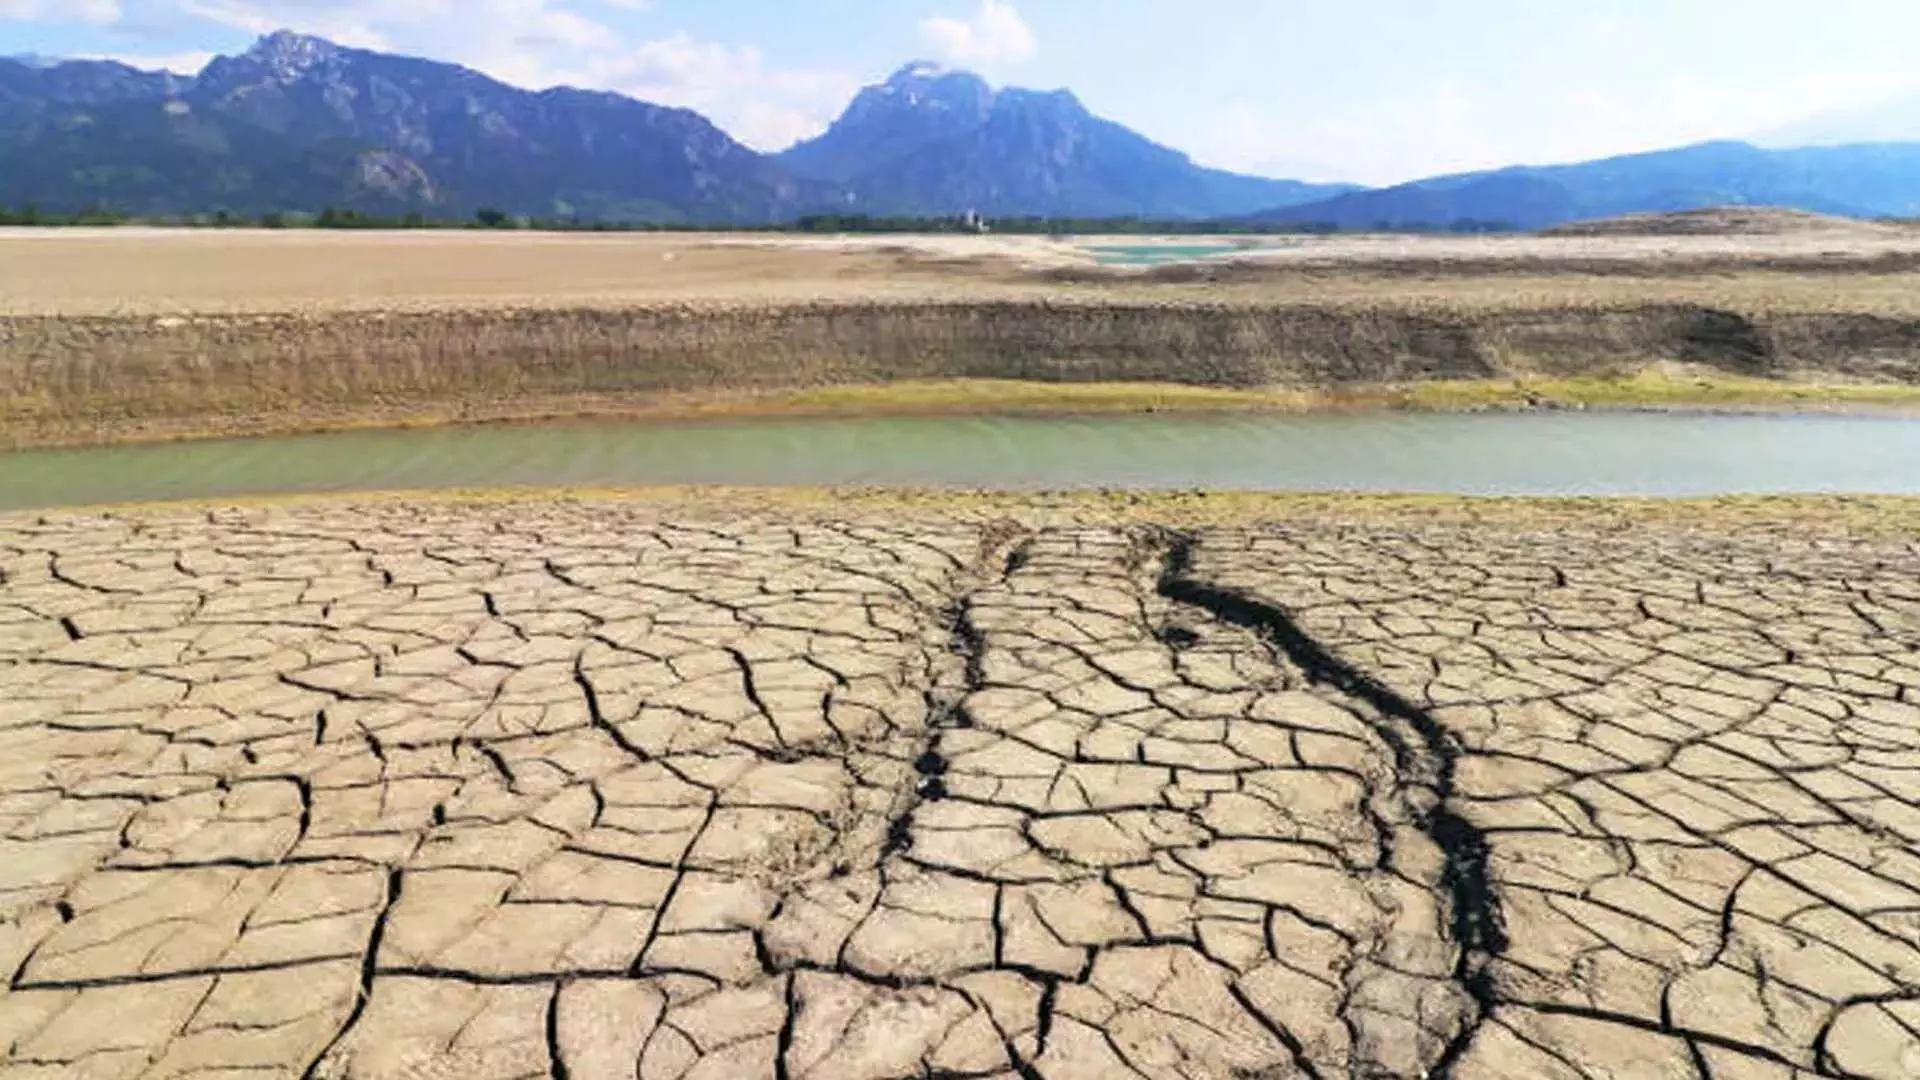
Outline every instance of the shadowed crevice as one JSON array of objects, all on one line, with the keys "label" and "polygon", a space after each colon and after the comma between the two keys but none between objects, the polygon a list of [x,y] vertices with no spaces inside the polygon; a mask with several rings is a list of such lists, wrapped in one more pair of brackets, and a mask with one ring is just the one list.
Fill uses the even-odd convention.
[{"label": "shadowed crevice", "polygon": [[356,1028],[372,997],[375,978],[379,974],[378,958],[391,914],[400,901],[404,871],[394,867],[387,875],[382,905],[371,929],[364,953],[353,1007],[333,1038],[302,1074],[304,1080],[319,1080],[325,1075],[321,1070]]},{"label": "shadowed crevice", "polygon": [[1492,882],[1489,867],[1490,846],[1483,831],[1451,808],[1459,746],[1453,737],[1430,713],[1341,659],[1306,632],[1283,608],[1235,589],[1197,579],[1192,572],[1195,538],[1175,533],[1168,539],[1157,589],[1168,600],[1204,610],[1224,622],[1254,631],[1315,683],[1329,687],[1370,707],[1383,721],[1372,725],[1392,751],[1399,786],[1427,788],[1432,794],[1431,806],[1408,803],[1413,825],[1428,835],[1445,856],[1439,884],[1450,907],[1449,936],[1458,949],[1453,977],[1475,1002],[1477,1010],[1446,1048],[1428,1076],[1445,1077],[1499,1002],[1485,963],[1504,952],[1508,944],[1499,896]]}]

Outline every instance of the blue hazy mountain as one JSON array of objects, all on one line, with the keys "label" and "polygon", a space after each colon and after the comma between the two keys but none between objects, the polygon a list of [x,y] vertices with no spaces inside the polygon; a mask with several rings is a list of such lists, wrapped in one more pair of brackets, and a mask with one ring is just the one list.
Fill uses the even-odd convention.
[{"label": "blue hazy mountain", "polygon": [[1718,206],[1774,206],[1850,216],[1920,216],[1920,143],[1880,143],[1768,150],[1742,142],[1720,141],[1559,166],[1523,166],[1439,177],[1302,204],[1278,206],[1251,216],[1251,220],[1279,224],[1323,224],[1347,229],[1418,226],[1447,227],[1466,222],[1499,222],[1527,230],[1630,213],[1678,211]]},{"label": "blue hazy mountain", "polygon": [[776,163],[736,142],[696,112],[653,105],[614,94],[567,89],[524,91],[459,66],[338,46],[318,38],[283,32],[264,37],[242,55],[216,58],[191,80],[90,61],[38,66],[0,60],[0,203],[66,211],[102,206],[135,213],[320,209],[324,206],[456,215],[484,206],[528,214],[671,221],[766,222],[789,217],[806,202],[805,188]]},{"label": "blue hazy mountain", "polygon": [[1225,217],[1351,191],[1353,185],[1323,185],[1246,176],[1198,166],[1185,155],[1090,112],[1071,92],[992,88],[978,76],[914,62],[881,84],[865,87],[826,132],[779,155],[780,161],[802,177],[834,185],[838,202],[880,214],[947,214],[971,209],[992,216],[1195,218]]}]

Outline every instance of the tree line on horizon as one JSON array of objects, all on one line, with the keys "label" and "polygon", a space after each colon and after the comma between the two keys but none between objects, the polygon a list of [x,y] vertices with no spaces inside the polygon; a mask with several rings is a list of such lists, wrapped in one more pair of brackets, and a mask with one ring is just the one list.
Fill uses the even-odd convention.
[{"label": "tree line on horizon", "polygon": [[829,234],[970,234],[985,232],[1014,235],[1322,235],[1350,231],[1406,233],[1493,234],[1518,231],[1510,222],[1461,219],[1442,226],[1378,222],[1368,229],[1343,229],[1329,222],[1271,224],[1231,220],[1166,220],[1132,217],[1014,217],[984,221],[972,215],[926,217],[823,214],[802,216],[788,222],[756,225],[594,220],[514,215],[498,209],[481,208],[468,218],[430,217],[420,212],[386,215],[330,206],[316,213],[274,211],[252,216],[223,210],[205,214],[138,216],[101,208],[74,213],[51,213],[29,206],[17,209],[0,207],[0,226],[23,227],[119,226],[137,224],[208,228],[371,230],[516,230],[558,232],[746,232]]}]

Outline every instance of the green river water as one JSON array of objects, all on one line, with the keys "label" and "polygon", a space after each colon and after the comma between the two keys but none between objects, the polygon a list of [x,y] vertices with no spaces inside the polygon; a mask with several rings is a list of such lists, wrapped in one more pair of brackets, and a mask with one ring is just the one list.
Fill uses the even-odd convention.
[{"label": "green river water", "polygon": [[1089,245],[1087,249],[1102,265],[1117,266],[1148,266],[1205,259],[1231,254],[1243,250],[1241,245],[1226,243]]},{"label": "green river water", "polygon": [[543,485],[632,486],[663,484],[924,486],[1013,490],[1096,488],[1677,496],[1758,493],[1920,494],[1920,420],[1883,417],[1626,413],[1380,414],[1342,416],[1186,415],[1062,418],[977,417],[768,420],[681,424],[569,423],[347,433],[0,454],[0,511],[125,501],[360,490]]}]

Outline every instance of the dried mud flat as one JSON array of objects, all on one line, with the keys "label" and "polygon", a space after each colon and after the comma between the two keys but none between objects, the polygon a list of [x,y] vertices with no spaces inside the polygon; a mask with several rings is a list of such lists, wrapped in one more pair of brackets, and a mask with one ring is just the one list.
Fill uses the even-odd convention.
[{"label": "dried mud flat", "polygon": [[114,229],[0,229],[0,319],[44,318],[161,320],[341,314],[519,313],[665,306],[751,308],[827,303],[1114,302],[1179,304],[1201,296],[1264,304],[1287,299],[1350,307],[1395,299],[1470,310],[1683,302],[1907,315],[1920,311],[1911,287],[1920,266],[1920,229],[1859,224],[1753,234],[1501,236],[1477,237],[1365,235],[1215,238],[1231,255],[1166,266],[1101,266],[1101,248],[1196,244],[1196,238],[876,235],[612,234]]},{"label": "dried mud flat", "polygon": [[1336,1077],[1915,1077],[1920,1061],[1920,549],[1900,530],[1717,528],[1691,512],[1654,520],[1333,520],[1194,526],[937,511],[691,512],[636,501],[336,504],[0,519],[0,1075],[11,1077]]}]

